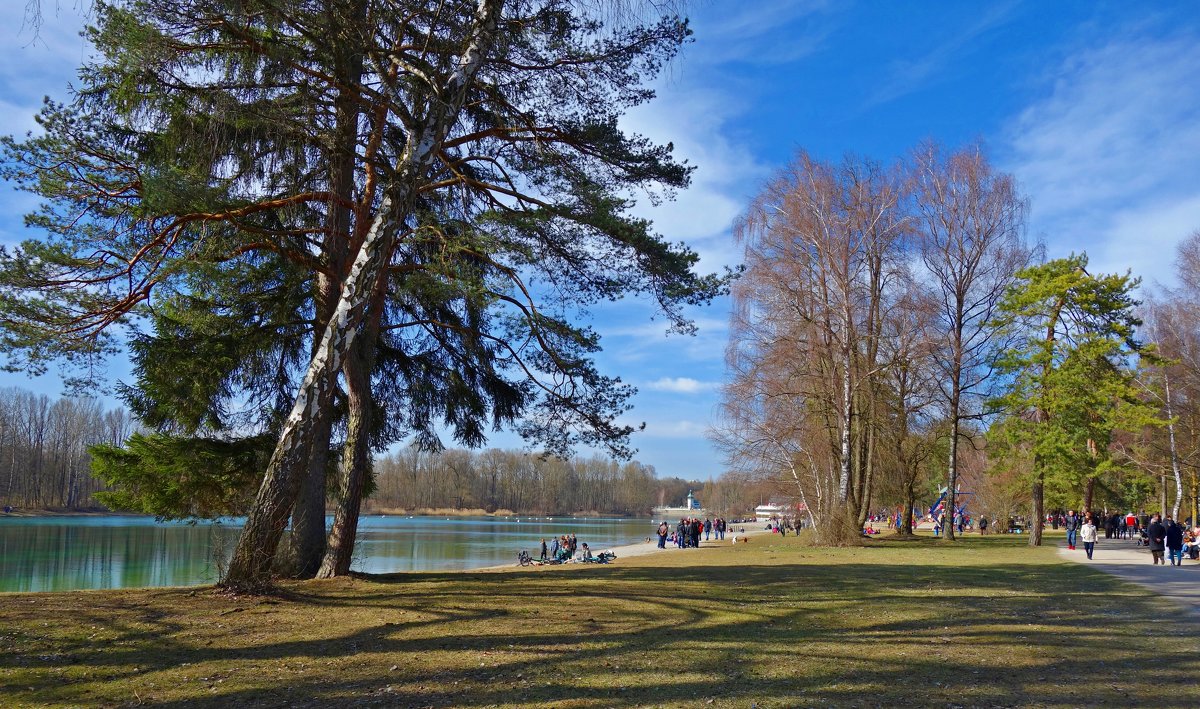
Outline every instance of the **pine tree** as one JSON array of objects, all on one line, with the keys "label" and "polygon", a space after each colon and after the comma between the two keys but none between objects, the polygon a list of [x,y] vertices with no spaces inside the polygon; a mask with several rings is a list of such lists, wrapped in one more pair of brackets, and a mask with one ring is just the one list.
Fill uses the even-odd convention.
[{"label": "pine tree", "polygon": [[992,403],[1007,415],[1004,425],[996,427],[995,441],[1026,448],[1031,459],[1032,523],[1030,545],[1041,544],[1047,494],[1054,503],[1067,503],[1093,477],[1108,467],[1106,451],[1114,431],[1123,426],[1141,426],[1154,420],[1138,397],[1130,361],[1150,353],[1133,335],[1140,322],[1133,312],[1137,305],[1131,294],[1138,282],[1128,275],[1089,275],[1086,255],[1070,256],[1017,272],[1018,284],[1010,289],[1001,304],[997,325],[1019,335],[1016,344],[1004,352],[998,370],[1008,377],[1006,392]]},{"label": "pine tree", "polygon": [[[568,2],[499,0],[439,3],[360,0],[261,2],[144,0],[119,8],[101,6],[93,39],[102,56],[82,71],[83,88],[70,106],[48,105],[42,116],[46,135],[7,143],[8,177],[46,197],[46,207],[31,220],[49,235],[5,254],[0,269],[1,338],[28,368],[58,357],[82,363],[115,347],[113,323],[148,323],[158,305],[203,294],[196,282],[205,269],[231,270],[282,259],[300,268],[304,285],[285,310],[305,314],[298,366],[280,349],[273,355],[288,382],[302,381],[292,407],[273,410],[280,437],[226,578],[230,585],[253,586],[264,581],[302,481],[314,474],[306,464],[336,403],[339,375],[348,390],[341,501],[353,508],[365,478],[369,447],[414,431],[430,448],[441,444],[436,432],[443,424],[468,446],[481,444],[486,428],[513,424],[530,439],[557,453],[582,440],[627,455],[630,428],[613,423],[632,391],[591,364],[599,339],[573,321],[595,302],[644,293],[660,305],[673,327],[687,331],[682,306],[706,302],[724,287],[725,278],[695,275],[696,254],[657,235],[647,222],[629,217],[628,193],[647,190],[661,196],[687,184],[689,169],[670,160],[670,149],[621,132],[616,122],[621,112],[653,96],[641,83],[676,52],[689,30],[678,18],[605,24]],[[248,345],[226,371],[248,373],[267,349]],[[349,508],[339,554],[356,517]],[[170,327],[151,337],[171,339]]]}]

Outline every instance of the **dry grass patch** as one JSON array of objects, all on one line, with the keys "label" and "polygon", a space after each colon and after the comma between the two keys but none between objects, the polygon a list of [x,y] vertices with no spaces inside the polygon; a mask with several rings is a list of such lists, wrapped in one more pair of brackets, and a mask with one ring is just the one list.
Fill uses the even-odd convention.
[{"label": "dry grass patch", "polygon": [[[287,585],[279,597],[234,597],[212,591],[181,589],[0,595],[0,642],[9,649],[0,662],[5,704],[22,706],[86,705],[291,706],[341,705],[510,707],[717,706],[1128,706],[1153,700],[1159,706],[1200,707],[1194,625],[1184,624],[1167,601],[1150,601],[1145,591],[1055,557],[1052,550],[1027,550],[1022,539],[995,537],[944,545],[929,539],[906,542],[873,541],[863,548],[815,549],[792,537],[759,537],[749,544],[618,559],[616,564],[483,573],[423,573]],[[1146,662],[1149,654],[1174,661]]]}]

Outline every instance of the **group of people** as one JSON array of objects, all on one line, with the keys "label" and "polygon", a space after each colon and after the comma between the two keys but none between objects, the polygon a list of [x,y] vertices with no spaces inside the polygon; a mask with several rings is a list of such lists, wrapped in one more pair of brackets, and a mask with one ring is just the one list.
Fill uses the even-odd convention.
[{"label": "group of people", "polygon": [[1200,527],[1189,528],[1189,526],[1178,523],[1169,515],[1164,519],[1160,514],[1154,514],[1145,528],[1145,541],[1151,553],[1153,565],[1164,564],[1164,555],[1172,566],[1181,567],[1185,553],[1195,560],[1200,554],[1200,548],[1197,544],[1197,539],[1200,534]]},{"label": "group of people", "polygon": [[1105,538],[1132,539],[1144,529],[1140,519],[1131,512],[1125,514],[1115,513],[1104,520]]},{"label": "group of people", "polygon": [[[540,558],[541,562],[553,561],[562,563],[573,558],[578,548],[578,541],[575,533],[567,534],[552,539],[548,546],[546,538],[541,538]],[[590,554],[586,542],[583,546],[585,552],[585,556]]]},{"label": "group of people", "polygon": [[1070,509],[1065,515],[1054,516],[1053,525],[1065,528],[1068,549],[1075,550],[1078,543],[1082,543],[1088,559],[1092,559],[1099,532],[1098,521],[1102,520],[1106,538],[1136,538],[1139,546],[1145,545],[1150,550],[1153,565],[1165,564],[1168,560],[1172,566],[1181,566],[1185,554],[1194,559],[1200,558],[1200,527],[1190,528],[1190,524],[1181,524],[1168,515],[1164,518],[1160,513],[1140,518],[1132,513],[1125,515],[1118,514],[1102,518],[1090,512],[1082,516]]},{"label": "group of people", "polygon": [[658,548],[665,548],[669,540],[678,548],[698,548],[702,537],[706,541],[710,539],[723,540],[727,529],[727,521],[722,518],[710,519],[686,518],[680,520],[673,530],[664,519],[657,528]]},{"label": "group of people", "polygon": [[[973,528],[974,521],[969,514],[959,512],[954,514],[953,519],[950,521],[959,534],[963,534],[967,530]],[[948,521],[945,512],[942,510],[934,520],[934,535],[939,537]]]}]

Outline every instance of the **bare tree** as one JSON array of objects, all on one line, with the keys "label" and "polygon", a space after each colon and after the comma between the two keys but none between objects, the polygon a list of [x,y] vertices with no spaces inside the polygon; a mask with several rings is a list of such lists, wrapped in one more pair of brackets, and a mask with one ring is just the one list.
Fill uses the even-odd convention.
[{"label": "bare tree", "polygon": [[820,162],[803,152],[756,197],[734,231],[745,248],[746,272],[734,291],[735,304],[727,362],[733,374],[725,398],[725,429],[717,434],[731,456],[752,468],[776,466],[776,470],[789,470],[817,513],[817,527],[834,543],[858,532],[871,504],[872,488],[880,456],[882,373],[889,364],[881,352],[884,324],[898,303],[907,275],[904,253],[908,236],[903,182],[898,167],[885,168],[871,161],[848,158],[838,165]]},{"label": "bare tree", "polygon": [[[961,422],[981,416],[981,404],[992,382],[992,364],[1003,343],[996,342],[1000,330],[990,325],[999,304],[1015,273],[1029,263],[1030,253],[1023,241],[1026,202],[1019,194],[1012,176],[994,171],[977,145],[946,155],[936,144],[926,143],[914,153],[913,200],[922,261],[929,276],[935,303],[927,339],[936,344],[935,359],[941,371],[941,392],[950,429],[947,475],[947,499],[948,519],[955,515]],[[954,540],[954,524],[946,524],[944,538]]]}]

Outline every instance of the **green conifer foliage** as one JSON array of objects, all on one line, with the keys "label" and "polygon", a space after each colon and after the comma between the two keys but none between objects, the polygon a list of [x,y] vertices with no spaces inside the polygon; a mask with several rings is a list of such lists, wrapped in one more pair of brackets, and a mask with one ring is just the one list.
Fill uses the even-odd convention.
[{"label": "green conifer foliage", "polygon": [[1131,296],[1138,282],[1128,275],[1089,274],[1086,255],[1074,255],[1025,269],[1017,274],[1019,282],[1005,295],[997,325],[1021,333],[1016,344],[1004,353],[997,369],[1009,379],[1005,393],[992,403],[1007,416],[1001,425],[993,427],[992,440],[1002,447],[1019,448],[1032,463],[1030,473],[1033,496],[1031,545],[1040,545],[1047,499],[1054,506],[1082,509],[1082,491],[1088,479],[1104,475],[1116,465],[1106,452],[1116,430],[1134,430],[1156,423],[1152,409],[1139,399],[1133,371],[1139,357],[1153,356],[1153,352],[1135,338],[1137,301]]},{"label": "green conifer foliage", "polygon": [[[658,199],[687,184],[690,171],[661,146],[619,128],[620,114],[653,96],[644,83],[673,57],[690,32],[679,18],[600,20],[604,15],[562,0],[491,0],[436,3],[394,0],[139,0],[96,6],[96,26],[89,31],[99,55],[81,69],[77,98],[68,105],[48,104],[39,118],[44,134],[4,142],[4,176],[45,199],[29,220],[39,236],[0,255],[0,340],[12,366],[37,371],[55,359],[83,365],[131,340],[140,378],[123,392],[133,407],[160,428],[243,436],[267,432],[287,415],[295,389],[338,307],[349,307],[332,364],[319,371],[319,395],[300,394],[301,434],[280,444],[291,456],[272,475],[268,532],[253,532],[254,575],[267,568],[310,454],[316,422],[338,410],[337,382],[353,378],[345,367],[367,367],[366,390],[346,399],[374,420],[343,447],[378,446],[411,434],[433,449],[446,429],[462,444],[480,445],[489,429],[509,424],[554,453],[585,442],[628,455],[630,427],[614,423],[633,391],[591,363],[600,341],[579,319],[595,303],[639,294],[657,303],[672,328],[689,331],[684,306],[705,303],[724,288],[728,277],[698,275],[696,254],[663,238],[629,212],[635,193]],[[367,287],[344,288],[363,243],[370,245]]]}]

